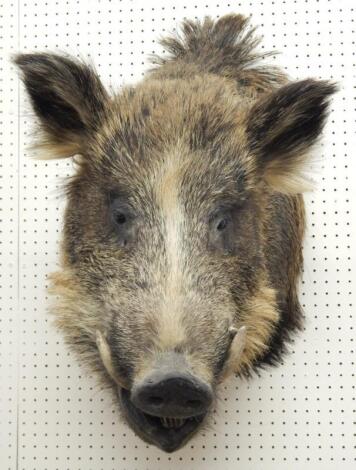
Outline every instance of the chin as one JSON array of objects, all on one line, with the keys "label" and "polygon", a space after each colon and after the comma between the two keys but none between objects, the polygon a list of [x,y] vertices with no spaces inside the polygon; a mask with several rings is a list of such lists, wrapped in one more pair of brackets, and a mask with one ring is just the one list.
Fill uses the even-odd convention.
[{"label": "chin", "polygon": [[141,439],[150,444],[154,445],[165,452],[170,453],[182,448],[201,428],[207,417],[208,412],[193,416],[177,417],[148,414],[135,406],[130,397],[131,394],[129,390],[118,387],[117,393],[122,413],[127,423],[130,427]]}]

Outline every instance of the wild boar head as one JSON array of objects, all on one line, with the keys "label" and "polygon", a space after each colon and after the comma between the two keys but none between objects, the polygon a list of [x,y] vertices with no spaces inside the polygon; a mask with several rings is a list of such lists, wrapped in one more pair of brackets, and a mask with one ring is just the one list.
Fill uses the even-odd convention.
[{"label": "wild boar head", "polygon": [[136,87],[127,87],[113,97],[105,90],[93,68],[73,58],[54,54],[24,54],[16,57],[42,133],[37,142],[52,158],[77,155],[77,171],[67,185],[67,204],[64,227],[62,270],[51,277],[57,300],[54,309],[57,324],[82,362],[87,363],[116,394],[123,416],[138,435],[168,452],[181,447],[206,421],[214,403],[219,382],[234,372],[245,374],[261,364],[274,362],[280,357],[289,333],[300,326],[301,313],[296,293],[297,280],[301,267],[301,242],[303,234],[303,202],[298,194],[303,188],[300,172],[308,151],[319,135],[325,119],[328,97],[335,89],[330,83],[311,80],[289,83],[280,71],[252,66],[258,56],[253,51],[256,42],[251,31],[245,32],[246,20],[238,15],[230,15],[215,22],[208,18],[202,23],[185,21],[182,38],[168,38],[162,42],[172,55],[165,59]]}]

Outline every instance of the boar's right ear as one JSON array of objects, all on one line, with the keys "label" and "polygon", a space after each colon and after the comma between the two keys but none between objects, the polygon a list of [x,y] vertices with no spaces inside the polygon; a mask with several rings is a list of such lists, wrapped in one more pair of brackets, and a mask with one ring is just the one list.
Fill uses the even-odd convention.
[{"label": "boar's right ear", "polygon": [[255,103],[249,113],[247,123],[247,134],[249,146],[258,159],[258,167],[262,172],[265,180],[276,190],[287,193],[299,193],[306,189],[302,175],[308,152],[321,133],[326,119],[330,95],[336,91],[336,86],[326,81],[308,80],[291,83],[284,86],[262,98]]},{"label": "boar's right ear", "polygon": [[43,148],[56,157],[65,157],[80,153],[89,134],[97,129],[103,117],[105,105],[109,98],[99,78],[93,68],[74,58],[55,54],[35,53],[33,54],[20,54],[14,57],[14,61],[21,71],[21,76],[31,100],[32,106],[40,122],[40,129],[43,135],[35,145]]}]

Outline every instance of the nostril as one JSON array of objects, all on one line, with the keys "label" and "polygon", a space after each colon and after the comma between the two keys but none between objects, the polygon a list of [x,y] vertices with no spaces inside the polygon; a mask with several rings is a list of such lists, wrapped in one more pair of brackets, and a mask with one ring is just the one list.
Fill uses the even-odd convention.
[{"label": "nostril", "polygon": [[147,402],[153,405],[159,405],[163,403],[163,398],[159,396],[149,396],[147,400]]},{"label": "nostril", "polygon": [[212,401],[213,395],[210,386],[189,374],[175,374],[172,372],[156,372],[156,375],[153,373],[142,382],[134,386],[131,392],[131,400],[134,405],[142,411],[155,416],[178,417],[184,418],[199,415],[206,412]]},{"label": "nostril", "polygon": [[193,408],[199,408],[202,404],[201,400],[193,399],[186,401],[186,405]]}]

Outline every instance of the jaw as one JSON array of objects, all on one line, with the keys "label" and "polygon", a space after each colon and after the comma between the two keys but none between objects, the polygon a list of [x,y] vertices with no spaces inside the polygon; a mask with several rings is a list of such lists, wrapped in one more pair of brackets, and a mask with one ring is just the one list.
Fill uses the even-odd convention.
[{"label": "jaw", "polygon": [[178,418],[153,416],[145,413],[135,406],[130,399],[130,391],[120,388],[118,388],[118,396],[122,410],[127,422],[137,435],[146,442],[154,445],[166,452],[172,452],[177,450],[183,446],[199,429],[207,414],[182,419]]}]

